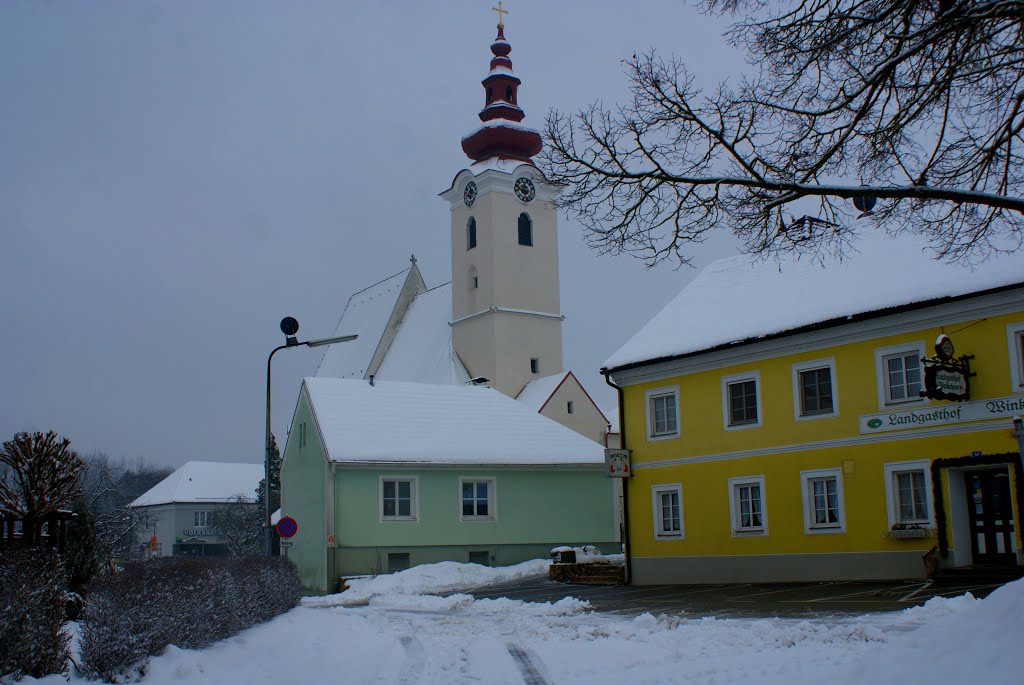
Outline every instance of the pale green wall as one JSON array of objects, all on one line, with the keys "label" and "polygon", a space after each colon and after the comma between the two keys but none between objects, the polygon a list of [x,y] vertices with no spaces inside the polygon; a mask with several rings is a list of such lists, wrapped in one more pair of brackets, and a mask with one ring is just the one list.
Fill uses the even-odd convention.
[{"label": "pale green wall", "polygon": [[[597,544],[610,553],[619,551],[615,544],[613,486],[600,467],[589,471],[544,469],[529,471],[505,469],[435,467],[419,468],[360,469],[343,467],[336,470],[336,501],[337,569],[340,574],[385,571],[387,552],[409,552],[412,565],[445,560],[468,561],[468,550],[491,551],[494,565],[503,565],[547,555],[549,548],[563,544]],[[380,477],[418,477],[419,516],[416,521],[380,521]],[[496,483],[495,521],[460,521],[460,477],[494,478]]]},{"label": "pale green wall", "polygon": [[[282,512],[298,522],[298,531],[292,539],[293,545],[288,551],[288,556],[298,565],[303,587],[320,590],[333,590],[333,586],[329,587],[327,579],[334,574],[328,574],[326,549],[325,480],[327,469],[325,452],[315,425],[306,392],[303,387],[287,440],[282,467]],[[302,424],[305,424],[305,444],[301,444]]]}]

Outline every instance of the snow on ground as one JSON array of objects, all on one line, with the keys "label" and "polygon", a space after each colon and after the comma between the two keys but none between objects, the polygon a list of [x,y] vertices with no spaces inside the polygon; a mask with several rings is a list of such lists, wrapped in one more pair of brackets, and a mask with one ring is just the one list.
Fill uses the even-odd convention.
[{"label": "snow on ground", "polygon": [[[938,598],[904,612],[829,619],[725,619],[643,615],[633,618],[591,612],[586,603],[571,599],[535,605],[515,600],[475,600],[466,594],[441,597],[405,593],[414,587],[420,592],[450,586],[448,571],[477,580],[487,573],[524,573],[524,565],[510,569],[455,568],[447,563],[371,579],[357,585],[364,604],[341,606],[325,598],[305,601],[302,606],[270,622],[198,651],[170,648],[152,660],[144,683],[155,685],[190,683],[252,684],[290,682],[405,683],[437,684],[542,682],[567,685],[668,683],[798,685],[827,682],[832,685],[983,682],[989,685],[1021,683],[1017,659],[1020,630],[1024,623],[1024,580],[1009,584],[980,601],[968,595],[953,599]],[[55,685],[64,680],[53,676],[40,682]],[[527,670],[541,678],[524,679]],[[548,562],[530,562],[540,569]]]},{"label": "snow on ground", "polygon": [[517,565],[506,567],[486,567],[481,565],[446,562],[417,566],[399,573],[347,580],[348,589],[341,593],[305,599],[304,604],[308,606],[329,606],[364,603],[372,597],[380,595],[436,593],[464,589],[469,589],[512,581],[522,578],[544,574],[551,562],[547,560],[531,560]]}]

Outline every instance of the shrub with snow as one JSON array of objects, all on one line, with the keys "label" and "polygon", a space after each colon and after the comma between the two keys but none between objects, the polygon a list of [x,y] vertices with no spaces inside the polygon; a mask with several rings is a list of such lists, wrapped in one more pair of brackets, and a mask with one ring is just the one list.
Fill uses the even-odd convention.
[{"label": "shrub with snow", "polygon": [[103,577],[93,586],[81,628],[81,670],[85,675],[115,682],[124,677],[144,674],[147,659],[172,644],[182,648],[200,648],[285,612],[297,605],[300,597],[300,584],[295,565],[285,559],[261,557],[224,558],[168,558],[126,564],[123,572]]},{"label": "shrub with snow", "polygon": [[25,676],[41,677],[48,674],[62,673],[67,669],[69,636],[63,629],[65,605],[66,579],[64,567],[56,553],[48,549],[6,550],[0,557],[0,680],[15,680]]}]

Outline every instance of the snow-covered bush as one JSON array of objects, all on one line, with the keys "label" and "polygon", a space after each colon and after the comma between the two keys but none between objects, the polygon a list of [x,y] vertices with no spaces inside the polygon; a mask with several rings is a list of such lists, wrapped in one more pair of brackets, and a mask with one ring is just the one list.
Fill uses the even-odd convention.
[{"label": "snow-covered bush", "polygon": [[67,669],[69,636],[63,630],[65,606],[66,580],[64,567],[56,553],[48,549],[37,548],[28,550],[9,550],[0,555],[0,681],[14,680],[26,675],[38,677],[54,673],[62,673]]},{"label": "snow-covered bush", "polygon": [[149,561],[127,563],[123,572],[100,578],[92,587],[81,628],[81,670],[85,675],[111,681],[144,673],[147,658],[172,644],[182,648],[200,648],[283,613],[297,605],[300,597],[300,584],[294,564],[281,558],[256,557],[195,559],[171,557]]}]

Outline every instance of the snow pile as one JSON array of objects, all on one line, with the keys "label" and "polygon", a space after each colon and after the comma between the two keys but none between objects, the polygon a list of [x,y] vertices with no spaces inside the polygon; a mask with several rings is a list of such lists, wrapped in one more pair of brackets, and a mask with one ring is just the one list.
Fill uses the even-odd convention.
[{"label": "snow pile", "polygon": [[571,551],[575,552],[575,557],[576,563],[607,563],[617,565],[621,565],[625,563],[625,559],[624,554],[603,554],[598,547],[591,545],[587,545],[582,547],[562,546],[553,548],[550,553],[553,558],[563,552],[567,552]]},{"label": "snow pile", "polygon": [[909,623],[923,622],[918,628],[905,633],[852,665],[847,674],[850,683],[871,681],[873,685],[904,684],[910,682],[952,683],[961,682],[983,682],[988,685],[1020,683],[1024,680],[1019,663],[1020,631],[1024,624],[1024,579],[998,589],[983,600],[976,600],[969,595],[950,600],[932,599],[919,609],[908,610],[905,615]]},{"label": "snow pile", "polygon": [[523,578],[545,574],[551,561],[545,560],[533,560],[507,567],[487,567],[475,564],[465,564],[451,561],[418,566],[396,573],[367,578],[348,579],[348,589],[341,593],[304,599],[303,604],[307,606],[328,606],[361,603],[379,595],[408,595],[462,590],[507,582]]},{"label": "snow pile", "polygon": [[432,612],[458,612],[500,614],[515,613],[532,616],[570,616],[588,611],[591,607],[589,602],[570,597],[566,597],[555,602],[532,603],[504,598],[475,600],[471,595],[456,594],[443,597],[428,595],[389,595],[375,596],[369,600],[369,607],[374,608],[405,611]]}]

